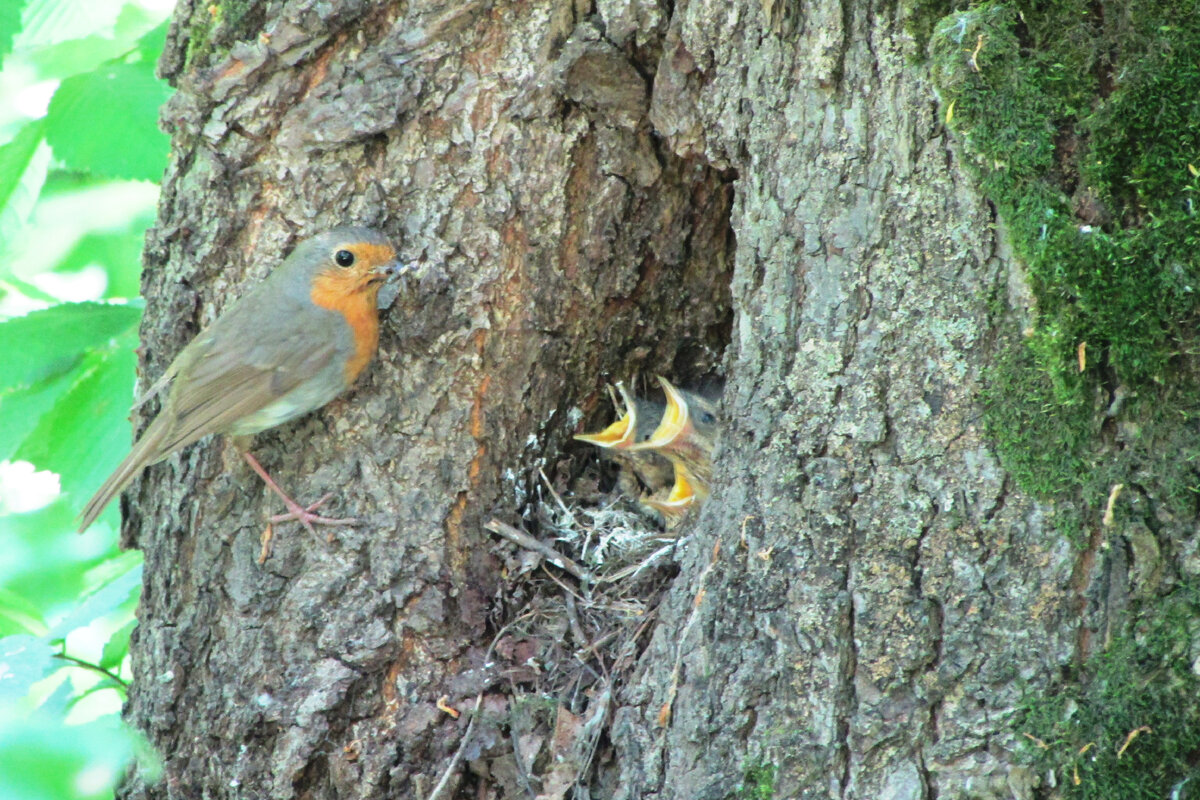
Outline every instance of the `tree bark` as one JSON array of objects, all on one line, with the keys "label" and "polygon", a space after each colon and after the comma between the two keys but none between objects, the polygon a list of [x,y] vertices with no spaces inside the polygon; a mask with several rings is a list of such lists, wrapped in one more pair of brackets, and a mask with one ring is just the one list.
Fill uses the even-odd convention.
[{"label": "tree bark", "polygon": [[[1044,682],[1073,653],[1073,552],[1043,528],[1041,509],[1013,489],[980,433],[980,373],[995,349],[998,321],[989,315],[989,300],[1022,281],[997,244],[993,217],[955,165],[929,84],[915,60],[903,7],[856,2],[737,4],[696,0],[674,10],[657,76],[652,115],[676,151],[703,152],[708,162],[737,169],[733,221],[737,242],[733,288],[734,318],[725,401],[730,420],[715,480],[719,494],[704,512],[696,545],[688,550],[635,683],[614,722],[622,797],[724,798],[740,790],[757,767],[774,766],[773,796],[860,798],[1029,797],[1030,774],[1010,759],[1012,717],[1024,686]],[[670,702],[671,724],[659,728],[660,704]]]},{"label": "tree bark", "polygon": [[[301,237],[344,222],[372,224],[388,232],[422,275],[385,314],[379,359],[353,390],[321,411],[256,438],[255,453],[298,500],[337,490],[333,513],[366,521],[326,544],[287,524],[275,530],[274,555],[259,566],[260,536],[275,501],[224,442],[205,443],[150,469],[127,501],[126,541],[147,556],[128,715],[164,756],[163,780],[132,773],[121,793],[126,798],[426,797],[445,773],[460,796],[504,797],[498,763],[522,741],[512,699],[538,682],[513,675],[521,659],[491,647],[511,616],[504,547],[482,527],[489,518],[531,522],[541,468],[563,487],[586,454],[569,436],[604,419],[603,383],[658,372],[685,386],[723,378],[726,420],[712,498],[677,551],[679,570],[602,706],[597,692],[571,712],[599,714],[607,734],[582,781],[592,797],[726,798],[766,768],[776,797],[904,798],[1029,797],[1030,774],[1011,759],[1011,719],[1023,687],[1043,685],[1073,655],[1085,564],[1043,524],[1044,509],[1012,488],[980,431],[980,373],[997,346],[991,301],[1022,281],[997,239],[993,216],[958,169],[913,40],[904,33],[909,10],[891,3],[598,0],[597,4],[295,1],[179,5],[162,67],[180,90],[165,112],[174,152],[146,257],[143,380],[153,381],[181,346]],[[465,736],[473,708],[494,721]]]}]

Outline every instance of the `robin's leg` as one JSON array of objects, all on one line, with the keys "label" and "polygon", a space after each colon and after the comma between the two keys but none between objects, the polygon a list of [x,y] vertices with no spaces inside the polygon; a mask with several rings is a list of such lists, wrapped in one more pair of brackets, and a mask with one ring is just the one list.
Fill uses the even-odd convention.
[{"label": "robin's leg", "polygon": [[335,526],[349,526],[357,524],[358,520],[351,518],[342,519],[328,518],[312,513],[330,498],[328,494],[306,508],[301,506],[284,492],[249,451],[243,451],[243,456],[251,467],[274,492],[281,498],[288,509],[288,513],[271,517],[270,522],[279,522],[293,520],[300,522],[305,528],[315,535],[314,525]]}]

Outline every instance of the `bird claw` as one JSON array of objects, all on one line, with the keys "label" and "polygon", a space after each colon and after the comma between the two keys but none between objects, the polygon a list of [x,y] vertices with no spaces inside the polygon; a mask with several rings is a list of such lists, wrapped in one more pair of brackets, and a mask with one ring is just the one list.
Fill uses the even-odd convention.
[{"label": "bird claw", "polygon": [[[311,533],[316,536],[315,525],[334,527],[359,525],[359,520],[355,518],[331,518],[311,513],[331,499],[332,494],[327,494],[305,508],[289,499],[284,500],[289,512],[269,517],[269,522],[276,523],[287,521],[297,521]],[[331,535],[327,541],[332,541]]]}]

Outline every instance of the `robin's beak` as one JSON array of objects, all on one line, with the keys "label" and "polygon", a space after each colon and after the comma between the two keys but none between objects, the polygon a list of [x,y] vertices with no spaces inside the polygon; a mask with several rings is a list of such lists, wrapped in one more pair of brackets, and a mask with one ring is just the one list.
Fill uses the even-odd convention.
[{"label": "robin's beak", "polygon": [[675,482],[665,500],[649,497],[641,499],[643,504],[661,513],[671,527],[678,522],[687,511],[698,499],[703,501],[704,495],[696,491],[696,487],[688,477],[687,472],[676,464],[675,469]]},{"label": "robin's beak", "polygon": [[369,274],[372,282],[377,281],[387,282],[393,279],[399,275],[412,269],[410,265],[403,264],[397,259],[392,260],[377,266],[372,269]]},{"label": "robin's beak", "polygon": [[623,382],[618,382],[617,388],[621,395],[625,408],[625,412],[618,420],[596,434],[578,434],[573,437],[578,440],[583,441],[605,448],[622,449],[628,448],[635,442],[637,427],[637,407],[636,403],[625,387]]},{"label": "robin's beak", "polygon": [[694,431],[694,426],[691,419],[687,400],[679,390],[663,377],[657,377],[666,395],[667,407],[658,426],[647,440],[630,445],[629,449],[635,451],[652,449],[667,454],[689,440]]}]

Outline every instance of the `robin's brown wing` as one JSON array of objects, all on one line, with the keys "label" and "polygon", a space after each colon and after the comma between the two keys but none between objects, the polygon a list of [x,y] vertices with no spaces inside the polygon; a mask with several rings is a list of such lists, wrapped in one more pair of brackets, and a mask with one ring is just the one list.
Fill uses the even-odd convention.
[{"label": "robin's brown wing", "polygon": [[[180,353],[178,370],[160,416],[167,416],[165,434],[156,448],[156,460],[209,434],[228,431],[236,422],[273,404],[310,380],[341,381],[339,385],[331,386],[323,403],[345,388],[340,369],[330,367],[345,343],[330,324],[328,332],[313,329],[327,326],[313,325],[312,308],[302,313],[280,314],[280,324],[247,326],[240,324],[246,317],[242,303]],[[341,321],[322,317],[320,323]],[[253,330],[251,335],[240,335],[242,330]]]}]

